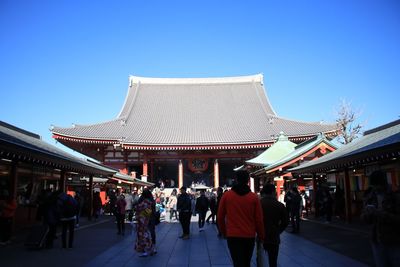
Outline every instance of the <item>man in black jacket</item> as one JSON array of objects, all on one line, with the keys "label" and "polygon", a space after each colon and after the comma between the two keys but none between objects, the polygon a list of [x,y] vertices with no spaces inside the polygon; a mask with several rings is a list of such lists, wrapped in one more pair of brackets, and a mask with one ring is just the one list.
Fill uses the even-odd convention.
[{"label": "man in black jacket", "polygon": [[205,196],[205,192],[203,189],[200,193],[200,197],[198,199],[197,197],[195,209],[199,216],[198,222],[199,228],[199,232],[203,231],[205,229],[203,229],[205,222],[206,214],[209,208],[209,201],[207,197]]},{"label": "man in black jacket", "polygon": [[190,222],[192,213],[191,210],[191,201],[190,197],[187,193],[186,191],[186,187],[181,187],[180,189],[180,193],[181,193],[178,197],[177,205],[177,209],[179,213],[179,220],[181,224],[183,232],[183,233],[179,238],[185,239],[183,240],[189,239],[190,231]]},{"label": "man in black jacket", "polygon": [[283,204],[277,200],[276,196],[275,187],[273,184],[265,184],[261,192],[261,204],[263,212],[264,228],[265,233],[264,244],[264,249],[268,253],[269,265],[271,267],[276,267],[279,252],[280,236],[289,223],[287,210]]}]

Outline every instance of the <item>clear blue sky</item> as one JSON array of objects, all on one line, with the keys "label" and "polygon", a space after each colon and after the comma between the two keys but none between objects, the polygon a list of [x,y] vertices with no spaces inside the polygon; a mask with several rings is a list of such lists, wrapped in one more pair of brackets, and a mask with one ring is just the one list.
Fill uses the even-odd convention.
[{"label": "clear blue sky", "polygon": [[361,121],[366,122],[365,130],[400,118],[400,2],[395,0],[281,1],[219,1],[132,1],[44,1],[0,0],[0,85],[1,93],[0,120],[39,134],[44,140],[54,144],[49,129],[50,125],[70,127],[72,123],[83,124],[99,123],[115,118],[121,109],[128,87],[128,75],[156,77],[211,77],[249,75],[263,73],[267,95],[279,116],[297,120],[334,122],[335,110],[343,98],[349,101],[355,110],[362,110]]}]

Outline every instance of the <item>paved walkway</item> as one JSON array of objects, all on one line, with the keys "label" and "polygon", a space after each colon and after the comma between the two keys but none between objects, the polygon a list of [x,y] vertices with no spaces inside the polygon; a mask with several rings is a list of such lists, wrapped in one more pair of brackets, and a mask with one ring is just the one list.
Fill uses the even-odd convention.
[{"label": "paved walkway", "polygon": [[[144,258],[139,257],[133,251],[134,233],[96,257],[86,265],[87,267],[112,266],[128,266],[159,267],[163,266],[174,267],[213,267],[232,266],[226,243],[226,240],[218,238],[215,225],[208,224],[204,232],[198,232],[197,222],[191,222],[191,240],[182,240],[176,237],[182,232],[179,223],[163,223],[158,226],[157,239],[157,247],[158,251],[157,255]],[[282,243],[278,262],[280,266],[347,266],[352,267],[367,266],[361,263],[292,234],[284,232],[282,236]],[[256,257],[254,252],[252,265],[256,267]],[[264,255],[264,266],[268,266],[267,259]]]},{"label": "paved walkway", "polygon": [[[6,247],[0,247],[0,266],[4,267],[21,266],[83,266],[90,267],[113,266],[159,267],[166,266],[171,267],[190,266],[212,267],[232,266],[228,250],[226,244],[226,240],[218,238],[215,225],[208,223],[204,232],[198,232],[197,222],[191,221],[191,237],[188,241],[177,238],[181,232],[180,223],[170,223],[162,222],[157,228],[157,246],[158,254],[141,259],[134,250],[135,231],[130,231],[124,236],[116,235],[116,226],[112,217],[103,217],[100,221],[88,223],[76,231],[76,237],[74,248],[70,250],[60,249],[61,240],[55,240],[55,249],[33,251],[25,249],[22,242],[18,242]],[[354,267],[368,266],[350,258],[307,240],[299,236],[284,232],[282,236],[282,241],[279,258],[279,266],[348,266]],[[252,266],[256,266],[256,258],[254,253]],[[264,266],[268,266],[266,258]],[[130,225],[127,225],[127,230],[130,230]]]}]

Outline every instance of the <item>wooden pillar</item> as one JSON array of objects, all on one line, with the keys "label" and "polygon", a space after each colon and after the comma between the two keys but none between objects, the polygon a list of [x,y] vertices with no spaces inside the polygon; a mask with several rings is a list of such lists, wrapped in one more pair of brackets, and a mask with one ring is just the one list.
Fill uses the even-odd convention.
[{"label": "wooden pillar", "polygon": [[214,166],[214,188],[218,188],[219,186],[219,164],[217,159],[215,159]]},{"label": "wooden pillar", "polygon": [[17,193],[18,175],[17,168],[18,163],[13,161],[11,167],[11,171],[10,176],[11,174],[11,183],[10,194],[12,194],[12,196],[16,201]]},{"label": "wooden pillar", "polygon": [[143,174],[141,175],[148,176],[148,165],[147,160],[146,158],[143,162]]},{"label": "wooden pillar", "polygon": [[88,220],[90,221],[92,219],[93,209],[93,175],[90,175],[89,178],[89,194],[88,199],[89,203],[88,208]]},{"label": "wooden pillar", "polygon": [[179,160],[178,171],[178,188],[181,188],[183,185],[183,167],[182,160]]},{"label": "wooden pillar", "polygon": [[352,201],[351,197],[350,180],[349,170],[347,168],[343,171],[345,172],[344,184],[345,202],[345,211],[346,221],[350,223],[352,220],[352,211],[351,207]]},{"label": "wooden pillar", "polygon": [[65,170],[61,170],[59,184],[59,188],[62,192],[66,192],[66,174]]}]

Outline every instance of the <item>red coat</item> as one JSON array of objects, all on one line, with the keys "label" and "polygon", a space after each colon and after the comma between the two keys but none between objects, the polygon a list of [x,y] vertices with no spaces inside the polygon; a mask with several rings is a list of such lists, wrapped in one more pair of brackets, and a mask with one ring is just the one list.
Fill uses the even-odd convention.
[{"label": "red coat", "polygon": [[264,240],[264,231],[263,216],[260,201],[258,197],[255,193],[249,192],[243,195],[240,195],[233,190],[230,190],[223,195],[220,204],[219,203],[217,218],[218,226],[222,234],[227,237],[234,237],[253,238],[257,235],[259,239]]}]

